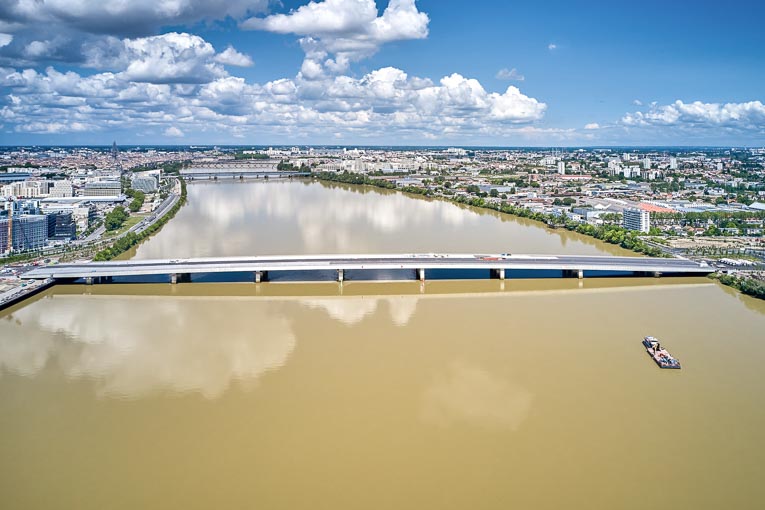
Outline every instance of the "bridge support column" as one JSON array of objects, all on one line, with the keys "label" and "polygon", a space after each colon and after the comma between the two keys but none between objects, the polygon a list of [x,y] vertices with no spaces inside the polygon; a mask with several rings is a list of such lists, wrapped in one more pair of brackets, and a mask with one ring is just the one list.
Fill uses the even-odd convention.
[{"label": "bridge support column", "polygon": [[85,280],[85,284],[88,285],[93,285],[93,277],[86,277]]},{"label": "bridge support column", "polygon": [[505,279],[505,270],[504,268],[500,268],[498,269],[493,269],[490,271],[491,277],[492,278],[503,280]]},{"label": "bridge support column", "polygon": [[341,283],[344,281],[344,270],[342,269],[338,269],[337,272],[337,280],[340,284]]},{"label": "bridge support column", "polygon": [[662,273],[659,271],[657,271],[653,273],[653,276],[656,278],[658,278],[662,276]]},{"label": "bridge support column", "polygon": [[584,271],[580,269],[577,273],[578,279],[583,279],[584,277]]},{"label": "bridge support column", "polygon": [[266,271],[255,271],[254,274],[254,279],[255,283],[260,283],[268,280],[268,272]]},{"label": "bridge support column", "polygon": [[174,273],[170,275],[170,283],[173,284],[177,284],[178,282],[178,277],[179,275]]},{"label": "bridge support column", "polygon": [[419,268],[421,269],[417,269],[417,276],[420,281],[425,281],[425,269],[423,268]]}]

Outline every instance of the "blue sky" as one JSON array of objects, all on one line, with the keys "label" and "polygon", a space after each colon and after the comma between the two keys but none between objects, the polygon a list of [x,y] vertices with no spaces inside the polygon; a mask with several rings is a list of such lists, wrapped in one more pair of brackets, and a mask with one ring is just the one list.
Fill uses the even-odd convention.
[{"label": "blue sky", "polygon": [[0,144],[103,144],[115,139],[124,144],[227,144],[581,145],[765,145],[765,32],[761,27],[765,6],[758,2],[511,2],[444,0],[324,0],[319,2],[252,0],[133,0],[129,6],[93,0],[6,1],[0,7]]}]

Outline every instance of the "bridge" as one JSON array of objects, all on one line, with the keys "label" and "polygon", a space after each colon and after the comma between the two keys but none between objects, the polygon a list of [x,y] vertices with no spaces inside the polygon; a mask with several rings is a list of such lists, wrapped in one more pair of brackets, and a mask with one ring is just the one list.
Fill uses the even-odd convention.
[{"label": "bridge", "polygon": [[347,271],[411,270],[416,278],[424,281],[427,272],[436,270],[447,277],[457,271],[472,270],[484,270],[487,276],[500,279],[511,278],[516,271],[545,271],[548,276],[583,278],[587,276],[696,276],[710,274],[715,268],[685,259],[670,258],[560,255],[480,254],[430,254],[311,255],[234,257],[116,261],[50,265],[36,268],[24,274],[23,278],[38,279],[52,278],[58,281],[110,282],[114,277],[167,276],[172,283],[192,281],[192,275],[211,273],[251,273],[255,283],[267,280],[272,272],[286,272],[331,271],[341,283]]},{"label": "bridge", "polygon": [[241,166],[223,166],[214,168],[189,168],[181,170],[181,176],[187,180],[208,179],[227,179],[262,178],[285,178],[309,176],[311,172],[289,171],[280,171],[275,168],[271,170],[259,167]]}]

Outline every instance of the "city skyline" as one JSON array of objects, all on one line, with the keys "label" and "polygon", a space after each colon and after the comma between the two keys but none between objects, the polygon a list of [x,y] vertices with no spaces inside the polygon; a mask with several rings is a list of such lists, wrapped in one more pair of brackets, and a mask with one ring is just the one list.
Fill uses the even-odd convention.
[{"label": "city skyline", "polygon": [[[597,1],[575,6],[555,2],[539,5],[413,1],[332,0],[273,3],[263,0],[187,2],[140,1],[125,5],[50,0],[33,4],[13,1],[0,9],[0,138],[2,145],[110,144],[115,139],[126,145],[229,145],[579,146],[760,146],[765,138],[765,106],[758,86],[764,76],[763,36],[756,26],[764,7],[746,2],[718,6],[694,3],[694,10],[675,5],[608,6]],[[749,13],[727,23],[730,11]],[[45,36],[35,28],[42,23],[48,24]]]}]

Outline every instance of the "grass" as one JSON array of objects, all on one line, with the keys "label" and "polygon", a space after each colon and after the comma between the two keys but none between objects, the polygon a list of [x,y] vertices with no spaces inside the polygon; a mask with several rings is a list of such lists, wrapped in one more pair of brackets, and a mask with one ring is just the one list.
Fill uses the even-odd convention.
[{"label": "grass", "polygon": [[125,232],[138,223],[143,220],[147,216],[144,214],[135,214],[135,213],[128,217],[128,218],[120,228],[114,231],[108,231],[105,233],[105,237],[113,237],[121,234]]}]

